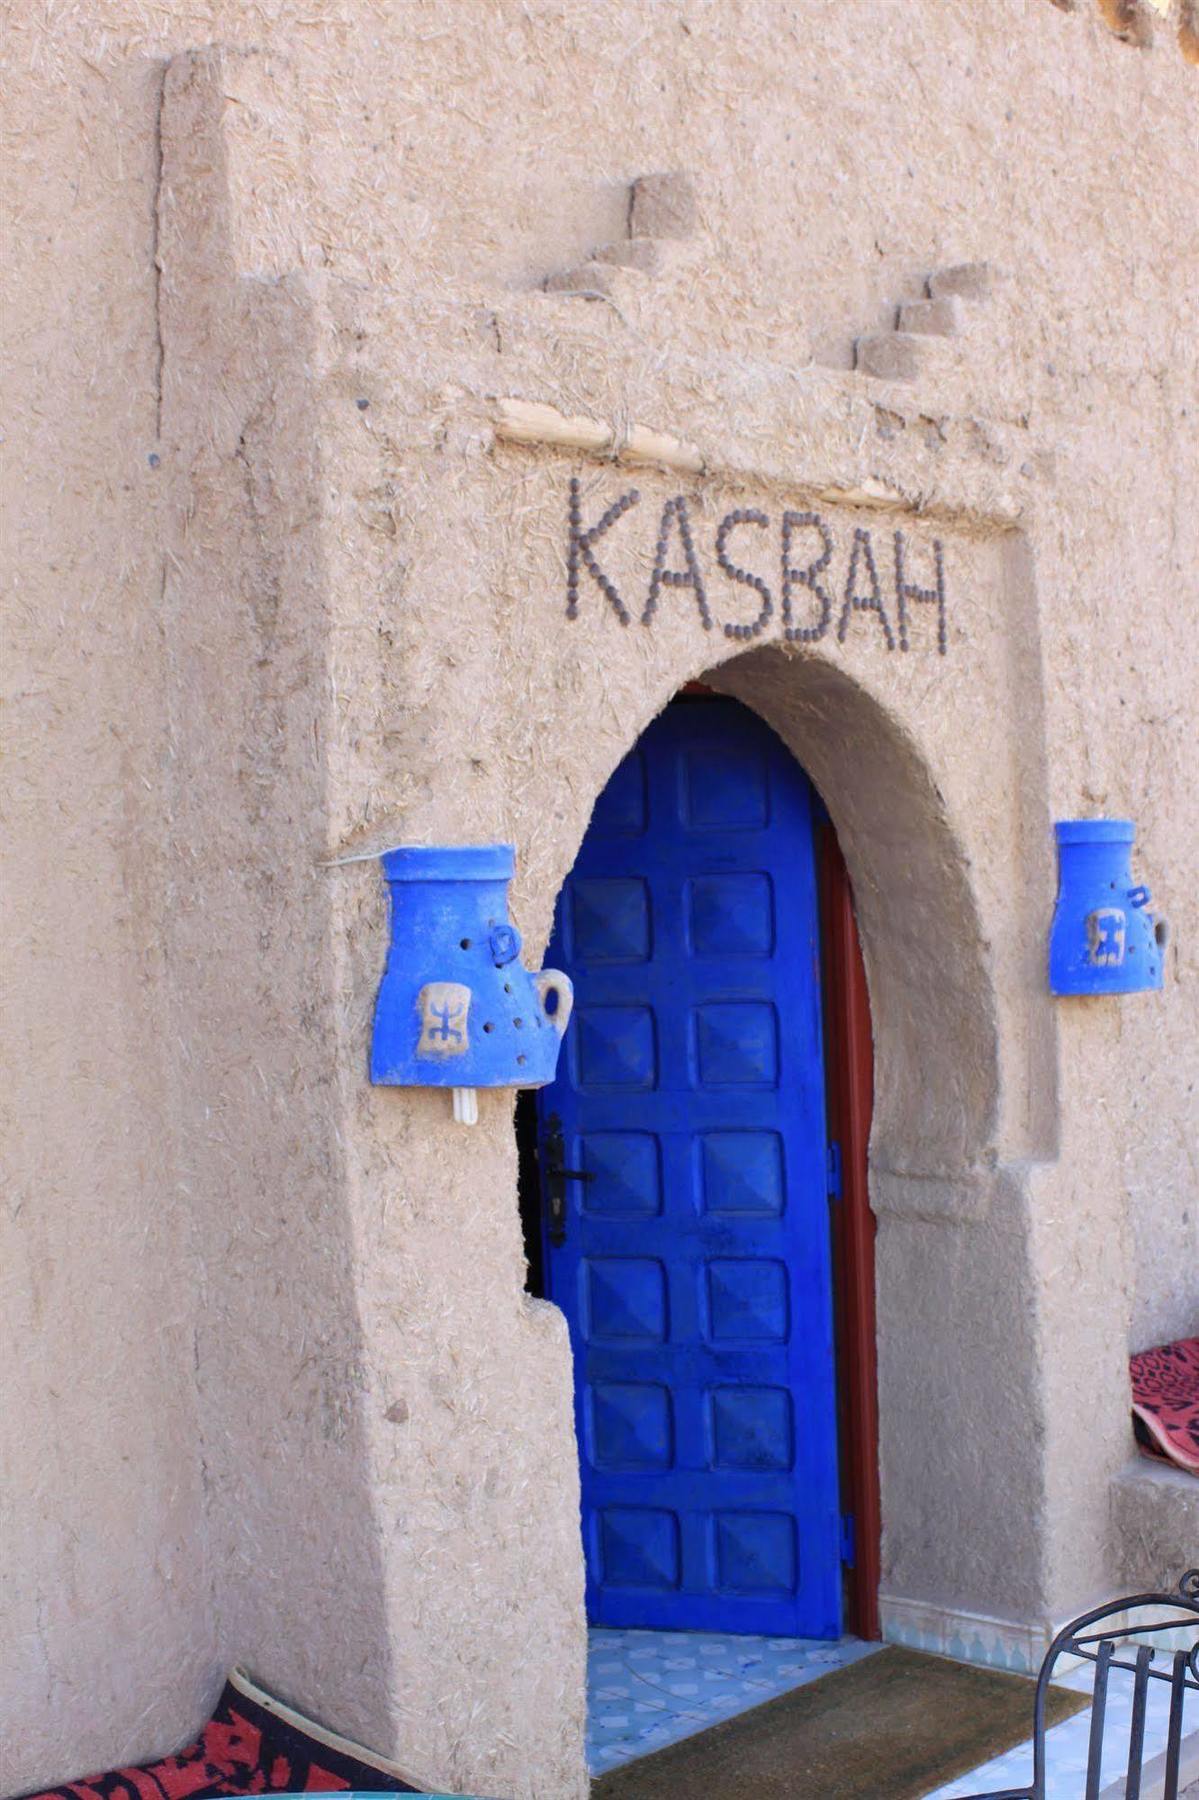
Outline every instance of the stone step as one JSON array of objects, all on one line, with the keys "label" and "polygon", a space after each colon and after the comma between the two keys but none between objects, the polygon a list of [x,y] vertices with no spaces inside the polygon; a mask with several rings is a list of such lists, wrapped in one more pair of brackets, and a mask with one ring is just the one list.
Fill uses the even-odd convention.
[{"label": "stone step", "polygon": [[892,330],[892,332],[866,335],[857,340],[855,365],[859,372],[884,380],[899,381],[911,380],[917,374],[924,346],[920,335]]},{"label": "stone step", "polygon": [[897,329],[899,333],[940,336],[955,336],[959,334],[963,320],[961,304],[956,295],[948,294],[940,297],[906,302],[899,306]]},{"label": "stone step", "polygon": [[989,297],[992,287],[992,269],[986,261],[956,264],[934,271],[929,277],[926,285],[929,296],[933,299],[955,296],[969,300],[979,300]]},{"label": "stone step", "polygon": [[689,238],[698,228],[698,211],[693,183],[688,175],[681,171],[661,171],[642,175],[634,180],[630,187],[629,226],[630,237]]}]

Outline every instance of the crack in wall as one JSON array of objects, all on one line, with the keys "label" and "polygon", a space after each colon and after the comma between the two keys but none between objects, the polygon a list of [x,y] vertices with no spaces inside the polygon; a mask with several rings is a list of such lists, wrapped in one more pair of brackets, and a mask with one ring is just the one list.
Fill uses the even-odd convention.
[{"label": "crack in wall", "polygon": [[[163,189],[163,152],[162,129],[167,62],[163,60],[158,63],[158,79],[153,111],[152,154],[155,173],[151,209],[150,251],[153,274],[153,313],[155,348],[155,361],[153,375],[155,402],[155,441],[161,443],[163,416],[163,377],[165,358],[162,321],[162,267],[160,251],[162,193]],[[165,585],[165,557],[163,580]]]}]

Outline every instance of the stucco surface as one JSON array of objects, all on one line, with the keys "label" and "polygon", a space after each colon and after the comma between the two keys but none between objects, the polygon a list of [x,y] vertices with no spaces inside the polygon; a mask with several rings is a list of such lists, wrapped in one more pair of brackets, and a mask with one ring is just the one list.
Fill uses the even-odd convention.
[{"label": "stucco surface", "polygon": [[155,446],[157,345],[153,269],[159,72],[143,58],[117,57],[101,74],[32,18],[12,21],[7,50],[25,63],[23,85],[5,84],[5,388],[4,503],[5,871],[3,880],[5,1173],[0,1270],[4,1343],[0,1353],[0,1789],[106,1762],[120,1745],[162,1744],[195,1718],[218,1651],[208,1589],[195,1377],[197,1256],[175,1157],[174,1059],[164,930],[174,873],[164,815],[169,681],[161,616],[161,524],[155,478],[145,460]]},{"label": "stucco surface", "polygon": [[1138,1458],[1121,1471],[1112,1484],[1113,1533],[1119,1546],[1121,1583],[1129,1591],[1175,1591],[1180,1571],[1194,1567],[1199,1535],[1199,1485],[1183,1471]]},{"label": "stucco surface", "polygon": [[[21,995],[9,1088],[22,1147],[6,1210],[5,1598],[0,1785],[13,1790],[182,1741],[231,1661],[438,1783],[524,1796],[582,1793],[583,1621],[568,1356],[559,1316],[524,1298],[509,1096],[483,1094],[478,1128],[454,1128],[444,1096],[368,1089],[365,1054],[386,922],[373,852],[395,841],[515,841],[514,911],[534,957],[605,775],[682,681],[704,673],[760,710],[803,760],[832,809],[855,880],[875,1013],[885,1585],[903,1596],[1039,1623],[1082,1605],[1130,1566],[1110,1483],[1127,1459],[1126,1351],[1196,1327],[1199,1299],[1195,1129],[1197,378],[1196,78],[1163,25],[1145,49],[1045,2],[714,6],[136,7],[12,9],[7,174],[14,209],[8,634],[13,852],[7,940]],[[739,508],[818,510],[832,534],[836,620],[854,531],[868,529],[888,596],[897,527],[922,581],[942,540],[949,595],[947,655],[923,606],[905,655],[866,611],[812,645],[781,645],[779,608],[754,648],[722,635],[757,599],[715,570],[715,523]],[[1053,894],[1051,819],[1096,811],[1138,820],[1138,865],[1175,927],[1162,995],[1051,1004],[1040,961]],[[851,347],[942,264],[983,259],[995,277],[954,338],[930,340],[911,384],[851,372]],[[654,168],[690,173],[700,226],[594,301],[539,288],[627,230],[629,182]],[[697,447],[706,472],[684,475],[497,440],[503,396],[672,433]],[[633,485],[642,499],[596,548],[637,615],[626,628],[587,574],[566,618],[567,489],[575,474],[589,521]],[[640,624],[663,502],[687,495],[716,621],[705,631],[691,592],[666,588],[652,626]]]}]

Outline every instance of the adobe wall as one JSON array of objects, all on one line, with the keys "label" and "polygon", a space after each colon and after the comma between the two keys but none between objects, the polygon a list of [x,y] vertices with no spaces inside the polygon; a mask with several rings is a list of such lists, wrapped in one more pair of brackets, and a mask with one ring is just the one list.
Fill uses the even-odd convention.
[{"label": "adobe wall", "polygon": [[3,1072],[5,1203],[0,1212],[0,1618],[0,1791],[11,1792],[171,1740],[196,1718],[218,1654],[206,1556],[195,1378],[196,1297],[201,1269],[177,1162],[175,1038],[164,932],[174,881],[167,825],[172,697],[162,616],[162,517],[149,457],[157,442],[154,208],[161,71],[144,55],[121,53],[94,67],[29,9],[5,34],[22,85],[6,80],[2,177],[5,189],[4,543],[7,593],[2,662],[6,689]]},{"label": "adobe wall", "polygon": [[[66,26],[18,8],[10,40],[23,80],[10,120],[21,375],[5,406],[19,457],[11,533],[21,581],[10,616],[14,854],[6,934],[23,997],[9,1086],[24,1147],[6,1223],[5,1543],[0,1783],[8,1792],[183,1741],[231,1661],[438,1783],[539,1797],[582,1793],[582,1582],[566,1336],[556,1312],[525,1299],[509,1098],[484,1093],[477,1129],[453,1127],[444,1096],[371,1090],[364,1064],[386,933],[375,851],[395,841],[515,841],[514,913],[535,959],[597,789],[679,683],[701,673],[753,704],[795,749],[833,809],[857,888],[878,1037],[879,1111],[872,1153],[879,1259],[886,1593],[897,1632],[937,1608],[1008,1623],[1013,1644],[1125,1575],[1126,1350],[1196,1326],[1199,1204],[1192,1154],[1196,984],[1195,607],[1195,74],[1160,18],[1145,45],[1119,41],[1088,8],[848,5],[775,8],[520,13],[432,3],[414,26],[386,9],[190,7],[173,31],[133,4]],[[1095,811],[1138,820],[1138,865],[1175,927],[1162,995],[1052,1004],[1041,966],[1053,890],[1051,820]],[[788,642],[778,575],[785,513],[817,513],[830,537],[828,630]],[[690,174],[698,216],[680,239],[644,214],[651,270],[586,261],[628,233],[630,181],[662,168]],[[937,268],[987,261],[990,293],[962,302],[959,334],[892,346],[893,310]],[[642,625],[663,504],[686,496],[712,627],[690,589],[668,588]],[[568,617],[570,477],[589,525],[623,492],[641,496],[594,546],[631,623],[584,570]],[[762,598],[718,569],[715,528],[735,508],[764,514],[731,541],[774,591],[758,638],[726,638]],[[894,591],[895,531],[923,582],[941,542],[948,594],[943,656],[934,606],[913,601],[905,652]],[[843,603],[856,533],[869,533],[883,611]],[[908,380],[851,369],[855,339],[878,336],[873,354]],[[792,628],[814,627],[821,598],[796,578]]]}]

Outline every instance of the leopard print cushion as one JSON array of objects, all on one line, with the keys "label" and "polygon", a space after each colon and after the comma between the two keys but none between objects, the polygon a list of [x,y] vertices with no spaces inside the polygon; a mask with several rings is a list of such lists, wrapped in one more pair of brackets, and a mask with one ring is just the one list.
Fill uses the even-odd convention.
[{"label": "leopard print cushion", "polygon": [[1138,1439],[1151,1454],[1161,1455],[1193,1474],[1199,1475],[1199,1338],[1191,1338],[1152,1348],[1130,1358],[1134,1420],[1138,1427]]}]

